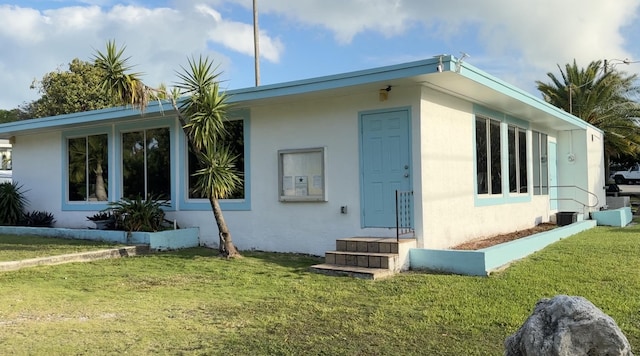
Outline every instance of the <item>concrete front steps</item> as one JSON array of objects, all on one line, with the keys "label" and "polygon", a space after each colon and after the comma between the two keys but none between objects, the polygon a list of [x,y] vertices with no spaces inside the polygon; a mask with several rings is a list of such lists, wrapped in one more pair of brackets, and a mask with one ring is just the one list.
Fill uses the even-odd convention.
[{"label": "concrete front steps", "polygon": [[409,249],[416,247],[416,239],[405,239],[370,237],[354,237],[336,240],[336,250],[325,252],[325,263],[311,266],[311,270],[315,272],[330,275],[345,275],[365,279],[377,279],[391,276],[409,268]]}]

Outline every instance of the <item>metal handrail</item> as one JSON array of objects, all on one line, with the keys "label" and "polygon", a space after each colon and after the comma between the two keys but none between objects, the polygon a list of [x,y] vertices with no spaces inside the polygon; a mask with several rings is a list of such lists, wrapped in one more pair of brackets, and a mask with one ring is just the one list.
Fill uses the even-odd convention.
[{"label": "metal handrail", "polygon": [[598,196],[594,193],[578,186],[572,185],[561,185],[557,186],[549,186],[549,189],[554,188],[573,188],[586,193],[590,196],[593,196],[595,199],[595,204],[591,205],[589,203],[585,203],[574,198],[550,198],[550,200],[561,201],[572,201],[578,204],[582,205],[582,211],[584,214],[587,208],[593,208],[599,206],[599,201]]},{"label": "metal handrail", "polygon": [[414,191],[401,191],[395,190],[396,208],[396,237],[398,242],[401,235],[409,234],[413,234],[414,232],[412,221],[413,192]]}]

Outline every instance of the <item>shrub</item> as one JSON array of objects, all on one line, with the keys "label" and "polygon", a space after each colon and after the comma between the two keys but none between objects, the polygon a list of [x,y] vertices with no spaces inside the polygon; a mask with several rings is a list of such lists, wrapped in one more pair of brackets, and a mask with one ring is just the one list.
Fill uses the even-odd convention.
[{"label": "shrub", "polygon": [[15,182],[4,182],[0,184],[0,225],[18,225],[23,218],[25,209],[28,204],[28,201],[22,190],[22,186]]},{"label": "shrub", "polygon": [[21,225],[25,226],[38,227],[53,227],[55,222],[54,215],[51,213],[43,211],[35,211],[31,212],[25,213],[22,219]]},{"label": "shrub", "polygon": [[136,199],[121,198],[121,201],[109,203],[111,209],[116,218],[116,230],[152,232],[162,230],[163,226],[165,214],[162,207],[169,206],[168,201],[150,197],[144,201],[139,195]]}]

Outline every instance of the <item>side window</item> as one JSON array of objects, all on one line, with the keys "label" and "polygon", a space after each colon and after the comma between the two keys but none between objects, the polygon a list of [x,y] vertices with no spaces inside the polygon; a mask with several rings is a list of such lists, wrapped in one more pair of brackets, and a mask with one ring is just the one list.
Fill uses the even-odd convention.
[{"label": "side window", "polygon": [[508,143],[509,165],[509,191],[515,193],[526,193],[528,188],[527,175],[527,157],[526,153],[527,145],[527,139],[526,130],[523,129],[516,126],[508,125]]},{"label": "side window", "polygon": [[[244,120],[231,120],[224,123],[226,132],[222,136],[225,145],[229,147],[232,154],[236,156],[235,163],[235,167],[240,174],[244,184],[227,199],[245,199],[244,183],[245,179],[244,175],[245,169],[244,140]],[[192,176],[201,168],[196,157],[189,148],[188,161],[188,199],[202,199],[206,198],[203,194],[199,194],[193,191],[198,177]]]},{"label": "side window", "polygon": [[122,133],[122,196],[133,200],[139,196],[145,199],[149,197],[164,199],[171,199],[171,187],[170,132],[169,128],[156,128]]},{"label": "side window", "polygon": [[66,143],[67,151],[67,172],[68,176],[67,189],[67,197],[69,202],[108,201],[108,138],[107,134],[100,134],[69,138]]},{"label": "side window", "polygon": [[534,131],[532,136],[533,178],[533,191],[534,195],[547,195],[549,191],[548,178],[548,138],[546,134],[540,133]]},{"label": "side window", "polygon": [[501,148],[500,121],[478,116],[475,123],[476,153],[477,194],[502,194],[501,166]]}]

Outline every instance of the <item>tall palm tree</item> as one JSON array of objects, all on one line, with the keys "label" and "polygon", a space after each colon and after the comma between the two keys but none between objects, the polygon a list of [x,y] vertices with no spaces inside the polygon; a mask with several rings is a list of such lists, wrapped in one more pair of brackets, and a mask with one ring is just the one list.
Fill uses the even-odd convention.
[{"label": "tall palm tree", "polygon": [[640,104],[634,100],[640,92],[640,88],[635,84],[638,76],[604,67],[601,60],[593,61],[585,68],[578,68],[575,59],[573,64],[565,64],[565,71],[558,65],[561,77],[557,77],[552,73],[546,73],[552,83],[536,82],[538,89],[542,94],[545,101],[568,112],[597,127],[605,133],[604,141],[607,176],[609,167],[609,158],[624,155],[637,155],[640,151],[640,128],[638,121],[640,117]]},{"label": "tall palm tree", "polygon": [[[242,257],[233,243],[232,236],[226,223],[218,200],[224,198],[238,189],[242,182],[234,163],[235,158],[227,148],[223,146],[220,138],[223,133],[229,107],[227,94],[219,90],[218,74],[208,58],[189,59],[189,68],[182,67],[182,73],[178,73],[177,91],[168,94],[165,87],[153,88],[145,85],[140,78],[140,73],[130,73],[132,67],[128,64],[129,57],[123,57],[125,47],[118,49],[114,41],[108,41],[104,53],[97,51],[95,58],[96,64],[106,72],[102,82],[102,90],[109,95],[115,95],[122,105],[130,105],[144,111],[149,101],[159,98],[169,98],[182,127],[191,151],[197,155],[201,168],[196,173],[198,180],[196,189],[205,195],[210,202],[219,232],[219,250],[225,257]],[[178,105],[178,95],[185,96]]]}]

